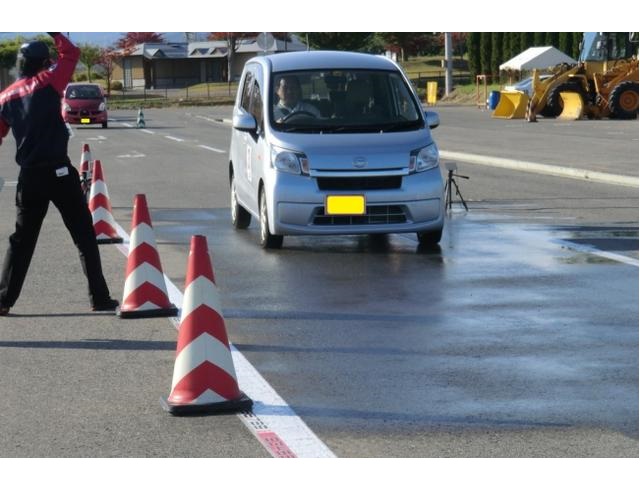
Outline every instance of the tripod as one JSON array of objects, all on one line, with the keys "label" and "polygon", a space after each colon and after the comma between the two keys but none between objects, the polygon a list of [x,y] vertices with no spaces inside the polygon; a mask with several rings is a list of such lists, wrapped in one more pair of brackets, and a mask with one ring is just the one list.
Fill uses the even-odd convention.
[{"label": "tripod", "polygon": [[456,194],[460,199],[466,211],[469,210],[467,205],[459,189],[459,187],[454,177],[469,179],[468,176],[459,175],[454,173],[457,169],[456,163],[450,164],[448,163],[445,165],[448,171],[448,177],[447,182],[445,186],[446,206],[447,209],[451,210],[452,204],[452,186],[455,186]]}]

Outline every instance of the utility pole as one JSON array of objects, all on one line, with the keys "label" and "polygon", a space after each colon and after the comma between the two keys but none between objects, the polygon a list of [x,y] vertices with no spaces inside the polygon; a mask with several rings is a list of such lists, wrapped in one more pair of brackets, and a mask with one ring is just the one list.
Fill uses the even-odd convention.
[{"label": "utility pole", "polygon": [[445,96],[449,96],[452,91],[452,37],[450,32],[444,32],[445,40],[445,60],[446,64],[445,79]]}]

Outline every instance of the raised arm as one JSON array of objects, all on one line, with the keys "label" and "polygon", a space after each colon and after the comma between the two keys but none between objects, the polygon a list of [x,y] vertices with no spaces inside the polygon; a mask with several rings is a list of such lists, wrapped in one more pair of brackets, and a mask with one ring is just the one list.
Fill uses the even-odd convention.
[{"label": "raised arm", "polygon": [[50,68],[38,74],[39,79],[45,84],[51,84],[58,93],[62,95],[64,90],[71,79],[80,56],[80,49],[59,32],[49,33],[52,37],[59,55],[57,63]]}]

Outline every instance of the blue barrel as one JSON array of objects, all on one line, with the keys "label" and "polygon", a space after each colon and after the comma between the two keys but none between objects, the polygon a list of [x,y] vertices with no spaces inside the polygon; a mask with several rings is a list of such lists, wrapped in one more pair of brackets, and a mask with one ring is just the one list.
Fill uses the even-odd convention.
[{"label": "blue barrel", "polygon": [[495,110],[499,102],[500,98],[500,92],[498,91],[490,91],[488,99],[488,105],[490,110]]}]

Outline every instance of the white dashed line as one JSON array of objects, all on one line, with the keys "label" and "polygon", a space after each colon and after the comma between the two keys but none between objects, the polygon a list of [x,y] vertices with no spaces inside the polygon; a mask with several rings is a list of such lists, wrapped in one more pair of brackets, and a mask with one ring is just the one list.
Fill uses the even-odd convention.
[{"label": "white dashed line", "polygon": [[147,129],[141,129],[142,132],[149,134],[155,135],[155,132],[151,131]]},{"label": "white dashed line", "polygon": [[130,128],[134,127],[132,126],[134,125],[124,122],[119,122],[124,126]]},{"label": "white dashed line", "polygon": [[594,255],[611,260],[627,264],[632,266],[639,267],[639,260],[629,257],[611,252],[598,249],[592,246],[579,244],[564,240],[556,239],[554,242],[566,248],[580,252]]},{"label": "white dashed line", "polygon": [[201,148],[209,150],[218,153],[222,153],[220,154],[227,153],[225,152],[227,151],[216,148],[205,145],[197,145]]},{"label": "white dashed line", "polygon": [[178,142],[182,142],[185,140],[180,138],[167,135],[165,135],[165,138]]}]

